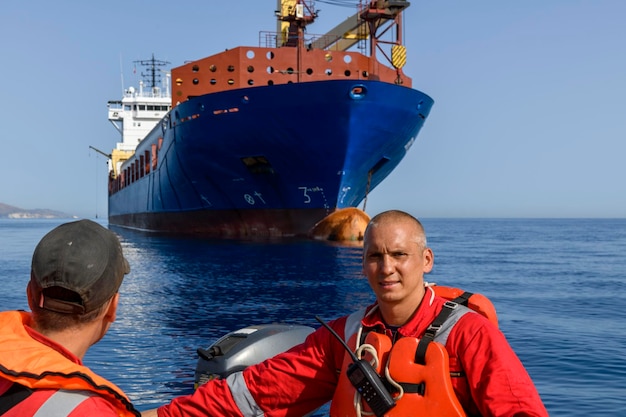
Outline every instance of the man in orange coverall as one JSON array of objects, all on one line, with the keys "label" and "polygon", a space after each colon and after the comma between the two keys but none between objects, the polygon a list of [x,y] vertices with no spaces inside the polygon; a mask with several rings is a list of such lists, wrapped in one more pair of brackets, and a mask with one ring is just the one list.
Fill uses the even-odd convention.
[{"label": "man in orange coverall", "polygon": [[32,260],[31,278],[27,288],[28,300],[32,313],[21,311],[7,311],[0,313],[0,414],[4,417],[44,416],[93,417],[128,417],[140,415],[120,389],[82,364],[82,359],[89,348],[103,337],[116,317],[119,296],[118,291],[124,277],[130,270],[117,237],[114,233],[92,221],[82,220],[60,225],[44,236],[35,249]]},{"label": "man in orange coverall", "polygon": [[[350,383],[345,381],[345,349],[327,328],[321,327],[300,344],[286,352],[220,380],[213,380],[201,386],[191,395],[178,397],[160,408],[142,413],[143,417],[256,416],[303,416],[331,400],[330,416],[363,416]],[[434,259],[433,251],[427,247],[425,233],[419,221],[409,214],[399,211],[388,211],[375,216],[368,225],[364,237],[363,270],[376,296],[376,302],[363,311],[333,321],[328,324],[353,347],[357,338],[352,327],[386,336],[395,344],[390,349],[389,362],[393,362],[394,349],[406,338],[423,338],[427,330],[447,305],[445,299],[435,295],[433,289],[425,286],[423,275],[431,271]],[[461,404],[456,415],[547,417],[548,414],[529,375],[497,326],[481,315],[463,307],[455,310],[444,341],[435,337],[434,341],[444,346],[449,358],[449,371],[441,372],[456,404]],[[437,393],[430,392],[426,384],[426,394],[406,394],[384,415],[407,417],[415,408],[400,407],[402,401],[424,401]],[[442,415],[436,403],[427,404],[428,415]],[[349,324],[352,317],[358,317],[355,327]],[[414,349],[409,359],[414,360]]]}]

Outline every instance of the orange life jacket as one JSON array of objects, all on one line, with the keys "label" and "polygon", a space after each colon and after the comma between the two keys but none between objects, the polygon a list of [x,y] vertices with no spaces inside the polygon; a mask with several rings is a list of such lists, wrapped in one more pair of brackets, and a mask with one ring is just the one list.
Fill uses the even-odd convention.
[{"label": "orange life jacket", "polygon": [[432,288],[437,295],[448,300],[456,302],[469,308],[481,314],[498,327],[498,320],[496,310],[493,304],[488,298],[481,294],[467,292],[461,289],[452,287],[435,285],[435,283],[429,283],[425,286]]},{"label": "orange life jacket", "polygon": [[29,335],[24,326],[30,324],[30,314],[25,312],[17,311],[0,312],[0,377],[32,389],[61,389],[69,391],[90,391],[104,398],[114,406],[120,417],[135,417],[140,415],[123,392],[117,386],[96,374],[87,367],[74,363],[62,354],[35,340]]},{"label": "orange life jacket", "polygon": [[[397,404],[386,413],[384,417],[401,417],[430,415],[444,417],[465,417],[466,415],[453,389],[450,375],[448,354],[443,344],[432,341],[424,345],[423,362],[418,361],[418,347],[420,340],[416,338],[402,337],[393,344],[388,336],[374,332],[365,334],[364,345],[372,345],[373,351],[364,348],[362,358],[371,362],[383,381],[392,380],[391,389]],[[352,362],[351,355],[345,353],[338,384],[331,404],[330,417],[359,417],[363,415],[371,415],[371,411],[365,402],[359,396],[347,376],[347,368]],[[427,284],[440,296],[456,303],[462,304],[478,312],[497,325],[497,317],[494,306],[489,299],[479,294],[472,294],[456,288]],[[354,350],[357,345],[359,332],[345,336],[349,338],[348,346]]]}]

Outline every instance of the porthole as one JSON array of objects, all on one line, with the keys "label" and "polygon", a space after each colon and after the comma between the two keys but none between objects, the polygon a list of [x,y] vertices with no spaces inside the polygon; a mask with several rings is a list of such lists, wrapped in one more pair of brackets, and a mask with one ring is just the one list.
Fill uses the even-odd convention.
[{"label": "porthole", "polygon": [[309,67],[306,71],[306,72],[308,75],[312,75],[313,74],[313,70],[310,68]]},{"label": "porthole", "polygon": [[250,73],[254,72],[254,67],[251,65],[247,67],[247,71]]},{"label": "porthole", "polygon": [[195,77],[192,81],[194,85],[195,85],[199,84],[199,80],[196,78]]},{"label": "porthole", "polygon": [[234,80],[233,79],[229,79],[228,82],[229,85],[233,85],[234,84]]},{"label": "porthole", "polygon": [[217,81],[216,82],[216,78],[215,80],[214,78],[210,80],[210,84],[213,85],[215,85]]},{"label": "porthole", "polygon": [[255,56],[255,54],[253,50],[248,50],[246,53],[246,57],[249,59],[253,59]]},{"label": "porthole", "polygon": [[344,73],[346,77],[349,77],[351,75],[351,71],[349,70],[345,70],[345,71]]},{"label": "porthole", "polygon": [[274,59],[274,53],[272,51],[268,51],[266,55],[267,59],[270,60]]},{"label": "porthole", "polygon": [[215,65],[211,65],[209,68],[210,71],[212,72],[216,72],[217,69]]},{"label": "porthole", "polygon": [[250,79],[249,79],[247,83],[251,86],[254,85],[254,80]]},{"label": "porthole", "polygon": [[194,73],[199,71],[199,66],[197,65],[193,65],[192,69],[192,73],[193,71]]},{"label": "porthole", "polygon": [[234,72],[235,68],[233,65],[229,65],[227,69],[230,72]]}]

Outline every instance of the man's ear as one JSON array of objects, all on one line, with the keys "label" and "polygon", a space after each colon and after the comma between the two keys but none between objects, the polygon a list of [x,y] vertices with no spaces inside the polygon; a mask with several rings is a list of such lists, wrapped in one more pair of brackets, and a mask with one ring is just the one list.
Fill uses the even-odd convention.
[{"label": "man's ear", "polygon": [[423,252],[424,268],[423,273],[427,273],[431,272],[432,269],[434,264],[434,255],[433,251],[429,248],[425,248]]},{"label": "man's ear", "polygon": [[32,284],[29,280],[29,282],[26,289],[27,297],[28,304],[31,311],[33,311],[33,304],[32,295],[33,297],[31,286]]},{"label": "man's ear", "polygon": [[106,310],[105,317],[105,318],[108,322],[112,323],[114,322],[116,318],[116,314],[118,306],[119,298],[119,293],[116,293],[112,298],[110,301],[109,305]]}]

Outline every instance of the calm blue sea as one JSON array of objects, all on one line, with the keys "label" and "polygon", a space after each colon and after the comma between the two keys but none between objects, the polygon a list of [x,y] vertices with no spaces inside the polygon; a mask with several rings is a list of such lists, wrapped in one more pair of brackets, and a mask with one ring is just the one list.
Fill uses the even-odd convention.
[{"label": "calm blue sea", "polygon": [[[427,219],[423,220],[435,258],[435,268],[427,280],[485,294],[496,304],[501,328],[533,378],[551,416],[626,416],[626,314],[622,299],[626,294],[626,219]],[[116,229],[132,268],[121,289],[121,307],[116,322],[103,340],[89,351],[84,363],[122,387],[140,410],[156,407],[174,396],[192,392],[197,347],[206,347],[225,333],[253,324],[281,322],[318,326],[314,315],[331,318],[344,314],[374,300],[360,269],[360,249],[310,241],[238,242],[167,238]],[[25,291],[32,252],[39,239],[62,220],[0,220],[0,309],[27,309]]]}]

